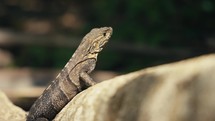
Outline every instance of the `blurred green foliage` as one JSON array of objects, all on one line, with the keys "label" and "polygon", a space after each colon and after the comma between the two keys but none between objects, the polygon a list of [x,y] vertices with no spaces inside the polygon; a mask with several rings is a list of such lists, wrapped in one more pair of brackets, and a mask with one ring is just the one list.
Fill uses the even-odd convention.
[{"label": "blurred green foliage", "polygon": [[[20,31],[24,31],[23,27],[27,19],[50,20],[52,27],[51,33],[64,33],[83,37],[91,28],[103,26],[112,26],[114,30],[114,33],[110,43],[114,43],[116,42],[129,44],[134,48],[142,45],[157,48],[165,48],[169,53],[168,49],[175,49],[181,51],[185,49],[189,50],[190,55],[184,57],[174,56],[176,57],[159,55],[150,55],[150,53],[141,54],[130,51],[126,52],[111,50],[111,46],[108,45],[109,51],[104,51],[99,57],[98,68],[125,72],[140,69],[144,67],[150,66],[194,56],[212,52],[214,52],[214,46],[209,45],[208,38],[214,38],[215,33],[215,7],[214,9],[215,1],[209,0],[198,0],[194,1],[190,0],[165,0],[161,1],[155,0],[104,0],[95,0],[91,1],[83,0],[61,0],[33,0],[29,1],[25,0],[2,0],[0,3],[0,26]],[[47,67],[57,67],[62,68],[63,66],[71,56],[75,49],[67,48],[51,48],[36,46],[32,47],[28,47],[18,48],[17,57],[17,66],[24,66]],[[61,25],[59,21],[65,13],[70,13],[77,17],[80,24],[76,24],[70,28]],[[124,45],[116,45],[120,47]]]},{"label": "blurred green foliage", "polygon": [[201,45],[203,39],[209,35],[214,34],[214,13],[215,15],[214,6],[214,1],[206,0],[189,1],[183,0],[182,1],[170,0],[159,1],[157,0],[138,0],[112,1],[106,1],[102,0],[100,1],[96,1],[94,5],[95,10],[93,12],[94,16],[103,16],[97,19],[95,23],[99,23],[99,21],[106,23],[110,22],[115,26],[117,33],[117,38],[122,38],[119,40],[123,40],[131,41],[135,43],[147,43],[153,46],[161,45],[164,46],[190,46],[194,43]]}]

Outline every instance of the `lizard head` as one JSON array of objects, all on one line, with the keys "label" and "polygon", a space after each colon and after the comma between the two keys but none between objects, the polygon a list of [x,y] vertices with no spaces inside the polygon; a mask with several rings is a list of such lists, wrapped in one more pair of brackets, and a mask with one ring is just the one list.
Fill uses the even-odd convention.
[{"label": "lizard head", "polygon": [[95,28],[90,31],[84,38],[84,42],[87,42],[88,43],[86,47],[87,53],[87,57],[90,58],[97,58],[98,53],[103,49],[103,47],[108,41],[112,34],[112,30],[113,31],[111,27],[104,27],[100,28]]},{"label": "lizard head", "polygon": [[90,33],[89,32],[88,36],[89,34],[88,39],[92,40],[89,42],[91,42],[89,47],[88,50],[89,53],[96,53],[100,52],[103,48],[103,47],[108,41],[112,34],[112,28],[110,27],[105,27],[101,28],[98,28],[92,29]]}]

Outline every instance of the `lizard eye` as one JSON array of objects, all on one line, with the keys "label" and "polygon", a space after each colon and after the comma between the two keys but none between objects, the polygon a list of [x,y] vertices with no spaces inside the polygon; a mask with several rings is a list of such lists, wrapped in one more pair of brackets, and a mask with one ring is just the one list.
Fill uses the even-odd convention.
[{"label": "lizard eye", "polygon": [[103,33],[103,36],[106,36],[106,33]]}]

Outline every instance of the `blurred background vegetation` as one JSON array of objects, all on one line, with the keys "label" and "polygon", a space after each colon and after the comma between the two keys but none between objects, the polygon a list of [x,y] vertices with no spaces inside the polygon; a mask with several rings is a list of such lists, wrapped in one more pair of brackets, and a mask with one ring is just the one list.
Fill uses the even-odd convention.
[{"label": "blurred background vegetation", "polygon": [[[214,52],[215,48],[215,3],[211,0],[198,0],[194,1],[190,0],[164,0],[162,1],[154,0],[94,0],[90,1],[86,0],[0,0],[0,28],[1,34],[0,49],[4,51],[10,52],[14,62],[8,66],[13,67],[52,68],[62,69],[79,44],[83,36],[95,27],[109,26],[113,27],[114,32],[112,38],[103,51],[99,56],[99,60],[97,64],[97,70],[108,70],[121,73],[125,73],[141,69],[147,67],[175,61],[208,53]],[[4,32],[10,32],[11,40],[4,41]]]},{"label": "blurred background vegetation", "polygon": [[91,76],[97,81],[102,81],[120,74],[126,73],[149,67],[172,62],[201,55],[215,52],[215,2],[211,0],[164,0],[160,1],[156,0],[94,0],[90,1],[86,0],[0,0],[0,89],[5,92],[13,103],[27,110],[50,82],[54,79],[70,58],[76,49],[85,34],[95,27],[111,26],[114,30],[113,35],[107,45],[99,56],[95,73]]}]

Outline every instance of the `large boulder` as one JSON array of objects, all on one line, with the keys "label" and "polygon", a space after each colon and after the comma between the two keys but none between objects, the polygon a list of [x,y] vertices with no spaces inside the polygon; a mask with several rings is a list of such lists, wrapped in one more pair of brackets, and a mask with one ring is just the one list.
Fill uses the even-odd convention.
[{"label": "large boulder", "polygon": [[12,103],[3,92],[0,91],[0,121],[25,121],[26,113],[25,111],[18,107],[12,104]]},{"label": "large boulder", "polygon": [[214,111],[215,113],[215,56],[214,54],[169,64],[145,69],[108,80],[98,84],[84,91],[76,96],[73,100],[69,102],[67,106],[56,116],[55,121],[215,121]]},{"label": "large boulder", "polygon": [[[60,113],[56,116],[55,121],[215,121],[214,111],[215,113],[215,54],[212,54],[178,62],[145,69],[135,72],[117,77],[100,83],[80,93],[62,109]],[[22,110],[12,104],[4,94],[0,92],[0,121],[25,121],[26,113]]]}]

